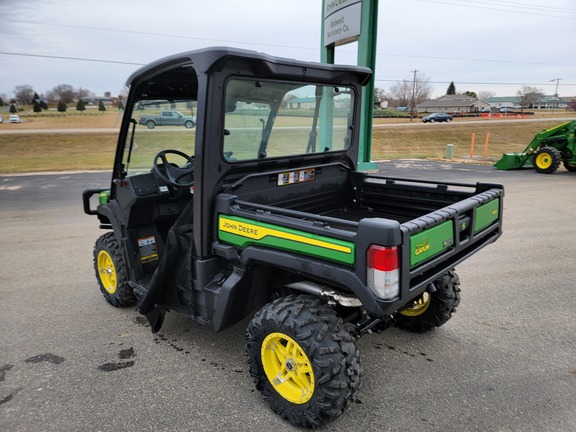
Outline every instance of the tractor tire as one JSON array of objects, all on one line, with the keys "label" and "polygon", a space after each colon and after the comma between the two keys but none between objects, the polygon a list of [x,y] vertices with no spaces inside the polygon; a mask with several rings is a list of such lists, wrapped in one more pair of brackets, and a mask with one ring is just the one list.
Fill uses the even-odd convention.
[{"label": "tractor tire", "polygon": [[437,291],[433,293],[424,292],[420,297],[416,298],[411,306],[399,312],[396,317],[396,325],[405,330],[418,333],[422,333],[441,326],[447,322],[455,311],[460,302],[460,282],[458,276],[452,269],[433,282]]},{"label": "tractor tire", "polygon": [[269,404],[272,410],[297,427],[314,428],[330,422],[342,414],[352,401],[360,386],[360,374],[359,353],[353,338],[345,329],[342,321],[330,307],[314,297],[299,295],[291,295],[276,300],[264,306],[254,317],[248,325],[245,342],[245,350],[251,375],[264,400]]},{"label": "tractor tire", "polygon": [[535,170],[540,173],[546,174],[550,174],[556,171],[560,165],[562,159],[561,154],[555,147],[544,146],[537,150],[533,157],[533,165]]},{"label": "tractor tire", "polygon": [[98,282],[102,293],[107,302],[114,306],[119,307],[131,306],[136,303],[136,297],[132,289],[128,283],[128,277],[127,270],[120,246],[117,241],[112,231],[101,236],[96,242],[94,250],[94,266]]}]

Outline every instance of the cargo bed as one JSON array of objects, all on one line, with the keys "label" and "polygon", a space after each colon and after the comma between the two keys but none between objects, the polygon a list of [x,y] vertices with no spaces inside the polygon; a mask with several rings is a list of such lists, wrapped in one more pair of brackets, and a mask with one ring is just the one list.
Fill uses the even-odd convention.
[{"label": "cargo bed", "polygon": [[[360,250],[351,264],[355,266],[370,243],[397,245],[402,248],[402,257],[406,271],[405,280],[410,280],[409,286],[413,287],[435,276],[497,238],[501,232],[500,219],[503,190],[499,184],[481,184],[441,183],[429,181],[416,181],[348,171],[339,164],[305,168],[306,173],[316,170],[313,181],[278,186],[276,179],[294,172],[267,172],[248,176],[237,181],[228,190],[229,194],[220,194],[217,213],[241,217],[244,223],[261,222],[268,229],[284,228],[302,233],[313,234],[326,238],[347,241],[355,245],[356,251]],[[263,244],[257,240],[242,243],[242,247]]]}]

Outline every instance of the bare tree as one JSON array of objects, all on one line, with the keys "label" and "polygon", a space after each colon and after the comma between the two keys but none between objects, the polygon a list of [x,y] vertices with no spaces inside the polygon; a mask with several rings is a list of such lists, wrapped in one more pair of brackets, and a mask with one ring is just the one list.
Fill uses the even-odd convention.
[{"label": "bare tree", "polygon": [[73,86],[66,84],[59,84],[49,91],[47,95],[49,100],[54,101],[60,101],[64,103],[69,103],[73,102],[77,95],[76,91]]},{"label": "bare tree", "polygon": [[432,89],[428,78],[422,73],[417,73],[413,79],[404,79],[401,81],[397,81],[392,84],[390,88],[390,94],[403,106],[412,106],[412,102],[416,105],[430,98],[431,91]]},{"label": "bare tree", "polygon": [[527,108],[534,104],[537,101],[542,98],[544,94],[542,89],[534,87],[523,85],[517,94],[520,98],[519,102],[521,107],[521,112],[525,108]]},{"label": "bare tree", "polygon": [[383,102],[384,102],[386,97],[384,89],[379,88],[375,88],[374,91],[374,108],[377,109],[381,107]]},{"label": "bare tree", "polygon": [[77,91],[77,97],[81,99],[83,98],[92,97],[96,95],[88,89],[84,89],[80,87]]},{"label": "bare tree", "polygon": [[478,99],[485,100],[488,98],[495,97],[496,93],[491,91],[479,91],[478,94]]},{"label": "bare tree", "polygon": [[298,97],[292,94],[286,94],[284,98],[282,99],[281,103],[281,107],[284,108],[288,108],[289,104],[292,100],[297,98]]},{"label": "bare tree", "polygon": [[15,87],[14,94],[14,98],[19,105],[25,105],[32,104],[35,93],[32,86],[28,85],[20,85]]}]

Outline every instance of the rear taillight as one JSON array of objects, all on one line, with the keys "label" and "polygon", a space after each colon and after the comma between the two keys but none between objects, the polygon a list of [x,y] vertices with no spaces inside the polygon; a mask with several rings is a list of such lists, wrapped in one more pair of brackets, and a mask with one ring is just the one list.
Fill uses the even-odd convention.
[{"label": "rear taillight", "polygon": [[388,247],[373,245],[368,249],[367,256],[367,286],[371,289],[381,298],[389,300],[398,296],[399,292],[399,270],[398,247]]}]

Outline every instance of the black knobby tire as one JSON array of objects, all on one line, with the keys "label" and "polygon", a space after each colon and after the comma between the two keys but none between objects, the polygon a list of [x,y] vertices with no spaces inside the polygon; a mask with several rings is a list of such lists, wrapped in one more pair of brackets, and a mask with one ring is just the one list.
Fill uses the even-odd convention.
[{"label": "black knobby tire", "polygon": [[[276,300],[264,306],[249,323],[246,334],[245,347],[250,373],[258,389],[273,411],[296,426],[309,428],[320,426],[338,417],[352,401],[360,386],[360,374],[359,353],[353,338],[345,329],[341,319],[337,316],[335,311],[314,297],[292,295]],[[292,381],[288,372],[293,371],[297,376],[299,367],[312,372]],[[306,394],[298,400],[291,401],[289,390],[294,390],[296,395]],[[300,352],[293,358],[279,355],[283,351]],[[273,374],[273,379],[269,379],[266,372]]]},{"label": "black knobby tire", "polygon": [[420,333],[428,331],[434,328],[439,327],[447,322],[455,311],[460,302],[460,283],[458,275],[453,271],[449,271],[433,282],[437,291],[433,293],[426,292],[414,301],[413,305],[397,314],[396,319],[396,325],[401,328],[410,331]]},{"label": "black knobby tire", "polygon": [[112,231],[101,236],[96,242],[94,249],[94,267],[99,285],[102,293],[107,301],[114,306],[119,307],[131,306],[136,303],[136,297],[132,289],[128,283],[128,277],[127,270],[120,246],[117,241]]},{"label": "black knobby tire", "polygon": [[550,174],[556,171],[560,165],[562,158],[560,151],[553,147],[545,146],[535,152],[533,158],[533,166],[536,171],[540,173],[546,174]]}]

